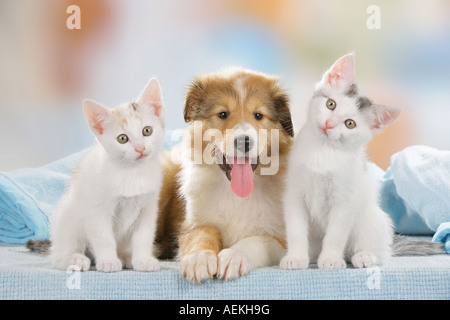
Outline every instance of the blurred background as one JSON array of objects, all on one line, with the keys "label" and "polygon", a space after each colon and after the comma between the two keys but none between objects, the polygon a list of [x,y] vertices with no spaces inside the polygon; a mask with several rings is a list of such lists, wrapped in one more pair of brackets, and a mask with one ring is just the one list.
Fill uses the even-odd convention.
[{"label": "blurred background", "polygon": [[[441,149],[450,149],[450,2],[446,0],[351,1],[347,0],[173,0],[167,1],[67,0],[0,0],[0,171],[40,166],[90,146],[94,140],[82,115],[81,100],[89,97],[111,107],[135,99],[151,76],[157,77],[161,83],[166,107],[165,114],[168,129],[173,130],[185,127],[182,111],[185,90],[195,74],[215,71],[224,67],[236,65],[278,75],[291,98],[294,123],[298,128],[304,120],[303,113],[315,83],[337,58],[351,51],[355,51],[357,62],[357,83],[374,102],[400,106],[404,110],[399,120],[371,142],[369,152],[370,158],[385,170],[391,155],[409,145],[424,144]],[[81,8],[81,30],[70,30],[65,26],[70,14],[65,11],[73,3]],[[380,8],[380,29],[369,29],[366,22],[374,13],[366,10],[374,3]]]}]

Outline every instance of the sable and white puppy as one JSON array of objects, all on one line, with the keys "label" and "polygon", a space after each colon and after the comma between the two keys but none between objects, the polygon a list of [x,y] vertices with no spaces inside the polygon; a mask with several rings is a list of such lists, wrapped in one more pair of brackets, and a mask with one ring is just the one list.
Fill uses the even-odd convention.
[{"label": "sable and white puppy", "polygon": [[[180,228],[178,240],[182,276],[193,283],[214,277],[231,279],[244,275],[254,268],[278,264],[285,252],[284,225],[282,214],[282,197],[286,167],[287,155],[293,141],[293,130],[287,97],[275,77],[242,69],[230,69],[226,71],[197,76],[187,92],[184,109],[185,120],[190,123],[185,132],[182,144],[171,151],[172,160],[167,154],[164,163],[164,180],[160,203],[160,230],[173,225],[176,219]],[[182,163],[177,165],[173,157],[177,154]],[[181,213],[186,214],[181,222]]]}]

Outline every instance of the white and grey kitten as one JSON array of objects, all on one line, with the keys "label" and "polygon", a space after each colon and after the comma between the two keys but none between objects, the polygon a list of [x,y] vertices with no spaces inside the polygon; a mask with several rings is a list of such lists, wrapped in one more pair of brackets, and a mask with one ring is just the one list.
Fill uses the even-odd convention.
[{"label": "white and grey kitten", "polygon": [[162,116],[163,105],[160,86],[156,79],[151,79],[136,102],[123,104],[113,109],[109,109],[91,100],[85,100],[83,107],[84,114],[98,143],[82,160],[76,168],[69,186],[60,203],[51,226],[51,243],[50,255],[53,266],[60,269],[73,268],[80,270],[89,270],[91,263],[87,253],[94,258],[97,270],[105,272],[119,271],[124,267],[142,271],[155,271],[160,269],[159,263],[153,254],[153,246],[157,216],[157,206],[162,176],[159,160],[159,156],[164,140],[164,126]]},{"label": "white and grey kitten", "polygon": [[382,262],[391,255],[391,246],[393,239],[393,231],[391,220],[387,214],[380,209],[375,182],[368,169],[365,150],[373,135],[380,132],[397,118],[401,112],[399,108],[375,104],[360,93],[354,81],[355,69],[355,58],[353,54],[348,54],[336,61],[316,86],[316,90],[310,102],[307,122],[299,133],[290,155],[287,177],[287,187],[284,200],[284,213],[287,231],[287,254],[280,263],[280,267],[286,269],[303,269],[308,267],[310,262],[317,262],[318,268],[346,268],[346,260],[351,262],[354,267],[369,267]]}]

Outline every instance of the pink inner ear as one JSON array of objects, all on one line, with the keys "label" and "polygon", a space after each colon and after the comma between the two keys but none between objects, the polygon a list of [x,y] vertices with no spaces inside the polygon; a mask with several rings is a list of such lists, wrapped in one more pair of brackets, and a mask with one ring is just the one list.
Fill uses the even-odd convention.
[{"label": "pink inner ear", "polygon": [[100,135],[102,135],[104,131],[104,129],[102,125],[102,123],[105,121],[101,119],[97,119],[92,122],[92,128],[96,130]]},{"label": "pink inner ear", "polygon": [[155,104],[153,105],[154,107],[154,111],[156,116],[160,117],[162,108],[161,104],[157,103],[159,104]]},{"label": "pink inner ear", "polygon": [[372,126],[372,130],[375,130],[387,127],[389,125],[393,122],[399,117],[400,113],[400,109],[395,107],[386,106],[380,105],[372,105],[372,107],[374,111],[375,116],[375,120]]},{"label": "pink inner ear", "polygon": [[336,82],[342,78],[341,74],[343,73],[343,63],[340,63],[332,69],[332,70],[328,75],[327,83],[331,85],[334,80]]},{"label": "pink inner ear", "polygon": [[155,78],[152,78],[146,86],[141,94],[137,100],[137,102],[142,104],[145,105],[154,107],[154,112],[156,116],[160,116],[161,115],[162,103],[162,97],[161,90],[160,86],[158,82]]},{"label": "pink inner ear", "polygon": [[330,85],[338,83],[341,81],[348,83],[354,81],[354,72],[355,74],[354,65],[354,54],[348,54],[337,61],[335,63],[332,67],[327,73],[324,80]]},{"label": "pink inner ear", "polygon": [[102,135],[104,132],[104,126],[103,124],[106,118],[106,116],[105,112],[101,112],[100,110],[89,110],[87,115],[88,121],[93,129],[99,134]]},{"label": "pink inner ear", "polygon": [[94,131],[100,135],[104,133],[104,121],[108,118],[109,112],[107,108],[96,102],[91,100],[86,100],[84,103],[83,110],[86,118],[90,126]]},{"label": "pink inner ear", "polygon": [[147,102],[143,104],[147,107],[148,107],[152,108],[154,113],[157,117],[160,117],[161,115],[162,107],[162,103],[159,101],[147,101]]}]

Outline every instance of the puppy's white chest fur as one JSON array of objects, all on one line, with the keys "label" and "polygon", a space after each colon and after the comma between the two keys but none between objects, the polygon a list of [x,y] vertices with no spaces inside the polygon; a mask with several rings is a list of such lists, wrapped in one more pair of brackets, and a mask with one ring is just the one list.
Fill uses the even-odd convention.
[{"label": "puppy's white chest fur", "polygon": [[276,198],[277,193],[269,181],[272,177],[255,175],[254,188],[251,194],[245,198],[241,198],[234,194],[231,188],[230,183],[222,172],[217,168],[208,168],[192,165],[182,171],[187,181],[184,191],[188,198],[202,198],[194,202],[202,204],[192,208],[187,207],[187,220],[194,225],[199,225],[207,223],[216,226],[221,233],[223,244],[226,248],[246,237],[257,235],[282,235],[284,230],[281,208]]}]

